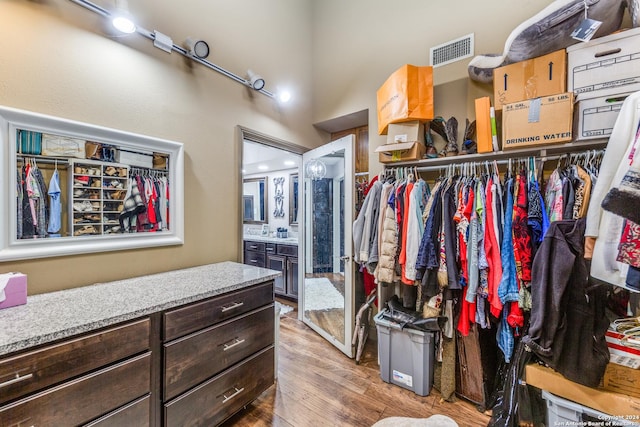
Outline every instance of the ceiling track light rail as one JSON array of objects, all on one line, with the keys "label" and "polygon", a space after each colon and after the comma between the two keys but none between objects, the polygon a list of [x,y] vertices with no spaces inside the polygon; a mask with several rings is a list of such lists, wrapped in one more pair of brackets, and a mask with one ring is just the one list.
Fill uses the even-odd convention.
[{"label": "ceiling track light rail", "polygon": [[[173,43],[169,46],[163,46],[161,49],[169,52],[174,51],[182,55],[235,81],[273,99],[276,99],[276,95],[268,90],[264,89],[264,80],[262,80],[262,87],[259,89],[254,86],[253,79],[248,80],[237,75],[205,59],[192,54],[186,49]],[[105,18],[113,18],[112,13],[98,5],[88,0],[68,0],[91,11]],[[147,38],[155,43],[156,41],[156,33],[163,34],[156,31],[152,32],[140,26],[136,26],[135,32]]]}]

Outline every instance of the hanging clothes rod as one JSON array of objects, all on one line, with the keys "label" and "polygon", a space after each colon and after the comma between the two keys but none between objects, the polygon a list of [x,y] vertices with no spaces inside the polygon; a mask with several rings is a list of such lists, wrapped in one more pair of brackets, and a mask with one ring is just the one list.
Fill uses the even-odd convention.
[{"label": "hanging clothes rod", "polygon": [[45,164],[60,165],[64,167],[69,167],[69,158],[55,158],[47,156],[33,155],[17,154],[16,156],[17,160],[33,159],[39,164]]},{"label": "hanging clothes rod", "polygon": [[419,172],[440,171],[448,169],[450,167],[462,167],[465,165],[483,165],[486,163],[490,165],[494,164],[503,165],[515,161],[523,161],[532,157],[536,159],[544,162],[556,160],[563,158],[571,158],[571,156],[592,152],[605,152],[602,150],[586,150],[578,152],[539,156],[532,155],[530,156],[522,156],[503,159],[480,160],[480,159],[472,161],[443,164],[424,166],[385,166],[385,169],[392,170],[399,168],[409,168],[412,170],[416,170]]},{"label": "hanging clothes rod", "polygon": [[367,172],[360,172],[353,174],[356,176],[365,176],[369,174],[368,170]]}]

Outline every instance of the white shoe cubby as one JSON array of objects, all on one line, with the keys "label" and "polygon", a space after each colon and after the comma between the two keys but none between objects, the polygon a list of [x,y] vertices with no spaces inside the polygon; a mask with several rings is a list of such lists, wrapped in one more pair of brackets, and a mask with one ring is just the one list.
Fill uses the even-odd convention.
[{"label": "white shoe cubby", "polygon": [[69,186],[72,190],[69,199],[69,211],[70,229],[74,236],[113,234],[121,232],[119,222],[119,215],[124,206],[124,201],[127,191],[129,172],[129,165],[89,160],[73,160],[71,166],[72,173],[69,174]]}]

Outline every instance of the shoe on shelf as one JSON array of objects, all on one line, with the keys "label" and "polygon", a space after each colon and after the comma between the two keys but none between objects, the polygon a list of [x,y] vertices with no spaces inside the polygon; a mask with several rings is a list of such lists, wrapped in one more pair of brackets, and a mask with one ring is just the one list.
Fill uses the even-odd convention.
[{"label": "shoe on shelf", "polygon": [[111,166],[109,166],[105,168],[104,173],[109,176],[113,176],[117,174],[118,172],[115,167]]},{"label": "shoe on shelf", "polygon": [[121,177],[127,177],[127,169],[125,168],[118,168],[118,176]]},{"label": "shoe on shelf", "polygon": [[73,203],[73,209],[78,212],[83,212],[92,211],[93,209],[92,203],[87,200],[85,200],[81,202],[77,202]]},{"label": "shoe on shelf", "polygon": [[78,188],[74,190],[74,198],[86,198],[87,194],[87,192],[80,188]]},{"label": "shoe on shelf", "polygon": [[89,184],[89,177],[85,175],[79,175],[81,176],[76,176],[74,179],[74,184],[77,186],[88,186]]},{"label": "shoe on shelf", "polygon": [[79,236],[89,234],[97,234],[97,232],[96,228],[92,225],[86,225],[76,230],[74,233],[75,236]]},{"label": "shoe on shelf", "polygon": [[105,228],[104,233],[107,234],[119,233],[120,231],[120,226],[111,226],[113,227]]}]

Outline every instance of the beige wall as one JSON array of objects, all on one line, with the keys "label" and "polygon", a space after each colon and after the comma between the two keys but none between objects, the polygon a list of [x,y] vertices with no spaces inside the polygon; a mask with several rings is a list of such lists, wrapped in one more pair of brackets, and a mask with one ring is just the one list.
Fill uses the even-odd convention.
[{"label": "beige wall", "polygon": [[[505,41],[515,27],[550,4],[550,0],[478,0],[444,1],[402,0],[392,2],[385,0],[323,0],[313,2],[314,33],[313,46],[313,84],[314,88],[313,109],[314,123],[369,108],[369,124],[376,124],[376,91],[391,73],[404,64],[429,65],[429,48],[471,33],[475,34],[475,53],[502,53]],[[469,92],[471,101],[476,94],[490,94],[491,85],[479,85],[468,80],[466,67],[468,59],[434,69],[434,113],[447,118],[455,114],[463,131],[465,115],[470,113],[465,94]],[[378,135],[376,126],[370,126],[370,171],[377,172],[381,168],[374,150],[386,140]]]},{"label": "beige wall", "polygon": [[[311,125],[311,43],[309,2],[300,0],[176,2],[148,0],[129,1],[130,8],[144,28],[161,31],[180,43],[188,36],[200,37],[209,42],[211,49],[210,61],[241,76],[250,68],[265,77],[268,90],[276,90],[279,85],[290,85],[296,98],[288,105],[279,109],[274,101],[198,64],[191,66],[181,55],[166,53],[154,47],[151,41],[140,36],[111,38],[98,16],[67,0],[28,1],[24,0],[0,0],[0,104],[7,106],[93,124],[183,142],[185,147],[185,245],[174,247],[0,263],[0,272],[19,271],[27,273],[31,294],[237,258],[239,241],[238,185],[240,160],[235,131],[237,124],[299,145],[311,147],[322,143],[318,133]],[[109,7],[113,2],[97,0],[98,4]]]}]

